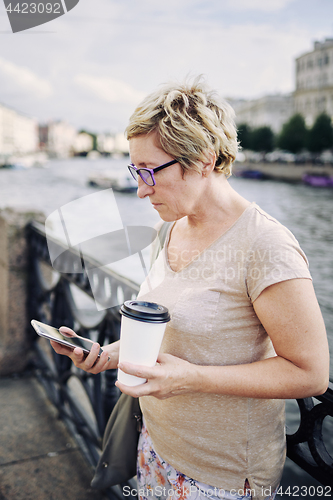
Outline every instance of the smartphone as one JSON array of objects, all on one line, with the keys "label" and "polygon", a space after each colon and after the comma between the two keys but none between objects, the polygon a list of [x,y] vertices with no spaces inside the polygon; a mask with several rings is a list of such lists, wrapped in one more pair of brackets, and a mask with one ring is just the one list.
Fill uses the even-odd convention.
[{"label": "smartphone", "polygon": [[[72,349],[77,347],[81,348],[86,356],[88,355],[93,344],[92,340],[83,340],[81,336],[80,339],[62,334],[58,329],[49,325],[40,322],[32,319],[31,324],[39,336],[58,342],[63,345]],[[100,356],[103,351],[101,348],[98,356]]]}]

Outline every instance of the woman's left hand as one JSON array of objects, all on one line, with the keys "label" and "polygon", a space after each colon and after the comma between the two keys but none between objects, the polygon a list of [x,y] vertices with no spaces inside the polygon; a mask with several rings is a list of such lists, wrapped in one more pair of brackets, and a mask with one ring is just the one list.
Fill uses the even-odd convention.
[{"label": "woman's left hand", "polygon": [[125,385],[117,381],[116,386],[123,392],[134,397],[138,397],[150,395],[160,399],[164,399],[189,392],[193,392],[193,380],[195,379],[196,365],[190,363],[172,355],[163,353],[158,356],[157,363],[154,367],[147,367],[124,362],[119,363],[118,367],[125,373],[147,379],[147,382],[134,387]]}]

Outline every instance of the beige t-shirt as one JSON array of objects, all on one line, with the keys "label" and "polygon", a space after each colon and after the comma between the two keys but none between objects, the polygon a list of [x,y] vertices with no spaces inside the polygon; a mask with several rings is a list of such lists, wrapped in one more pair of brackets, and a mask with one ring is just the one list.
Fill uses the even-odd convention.
[{"label": "beige t-shirt", "polygon": [[[139,295],[141,299],[159,303],[167,307],[171,314],[171,320],[167,325],[161,350],[198,365],[234,365],[248,363],[275,356],[271,341],[255,313],[252,303],[266,287],[275,283],[296,278],[311,278],[306,257],[292,233],[252,202],[232,226],[194,260],[179,272],[174,272],[167,262],[165,249],[169,240],[169,234],[164,247],[149,274],[150,291],[147,280],[142,284]],[[217,394],[192,393],[161,400],[150,396],[141,398],[140,402],[148,431],[158,454],[180,472],[192,478],[217,488],[226,490],[243,489],[246,477],[258,500],[267,496],[267,487],[275,488],[280,480],[285,458],[285,428],[284,401],[228,396]]]}]

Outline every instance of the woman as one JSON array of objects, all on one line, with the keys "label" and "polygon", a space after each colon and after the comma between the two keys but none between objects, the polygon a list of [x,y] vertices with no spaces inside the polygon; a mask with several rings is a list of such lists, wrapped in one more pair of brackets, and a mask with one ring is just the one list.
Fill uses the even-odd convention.
[{"label": "woman", "polygon": [[[147,383],[130,388],[118,382],[120,390],[140,399],[144,420],[138,451],[138,484],[141,497],[168,498],[174,494],[185,500],[203,495],[221,498],[273,498],[281,477],[285,456],[284,399],[322,394],[328,388],[329,358],[325,327],[314,292],[306,258],[293,235],[273,218],[235,192],[228,181],[237,150],[237,139],[232,109],[204,87],[198,78],[191,84],[165,86],[146,98],[135,111],[127,128],[132,163],[129,169],[138,182],[138,197],[149,199],[163,221],[173,221],[163,249],[153,267],[149,280],[143,283],[139,296],[145,300],[160,303],[169,308],[172,318],[167,327],[157,365],[151,369],[122,362],[119,366],[124,372],[146,378]],[[75,365],[94,374],[118,366],[118,342],[104,348],[105,353],[97,360],[99,346],[95,345],[85,361],[80,348],[69,354],[65,348],[53,343],[54,349],[59,353],[70,355]]]}]

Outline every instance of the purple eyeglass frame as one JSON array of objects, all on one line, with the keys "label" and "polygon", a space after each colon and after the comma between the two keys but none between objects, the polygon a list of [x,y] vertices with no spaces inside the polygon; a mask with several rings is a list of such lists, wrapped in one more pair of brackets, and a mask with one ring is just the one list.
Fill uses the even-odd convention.
[{"label": "purple eyeglass frame", "polygon": [[[152,169],[146,168],[137,168],[134,164],[130,164],[129,163],[128,168],[134,180],[138,181],[138,174],[140,177],[146,185],[151,186],[155,186],[156,184],[154,173],[155,173],[165,168],[174,164],[178,163],[180,161],[177,159],[171,161],[159,166]],[[153,182],[153,184],[149,184],[144,178],[142,174],[141,173],[142,171],[147,172],[149,172]]]}]

